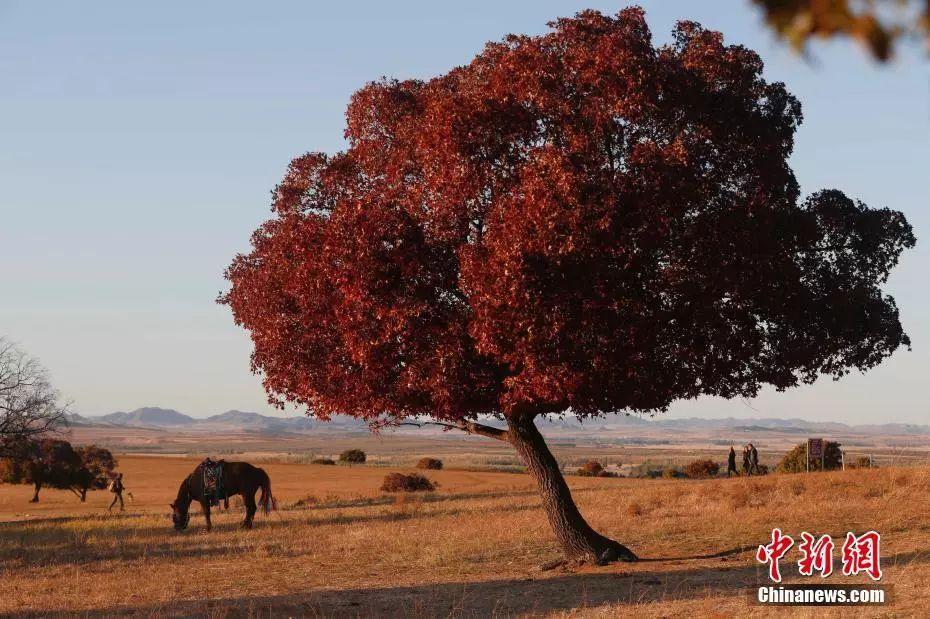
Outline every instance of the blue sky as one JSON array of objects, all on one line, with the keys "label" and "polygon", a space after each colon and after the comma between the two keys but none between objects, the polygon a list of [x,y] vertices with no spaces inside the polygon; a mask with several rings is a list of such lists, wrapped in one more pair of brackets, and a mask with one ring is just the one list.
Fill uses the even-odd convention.
[{"label": "blue sky", "polygon": [[[199,416],[234,408],[269,412],[259,380],[248,372],[249,340],[213,300],[224,287],[222,272],[234,254],[247,248],[250,232],[269,215],[269,194],[292,156],[310,150],[337,151],[343,146],[344,108],[353,90],[380,76],[427,78],[469,61],[485,44],[510,32],[540,33],[548,20],[590,7],[613,13],[624,4],[559,2],[380,3],[228,2],[96,3],[0,1],[0,331],[43,360],[77,412],[94,414],[158,404]],[[809,60],[797,56],[773,38],[749,0],[694,1],[643,2],[656,42],[665,42],[676,19],[694,19],[761,53],[769,79],[784,81],[805,106],[792,163],[805,193],[834,186],[872,205],[904,210],[918,234],[918,248],[906,254],[887,287],[896,298],[913,345],[870,373],[778,394],[766,392],[751,402],[708,399],[678,404],[669,414],[677,416],[796,416],[816,420],[929,422],[926,381],[930,373],[930,292],[926,289],[930,219],[926,188],[930,169],[930,60],[918,47],[905,48],[893,64],[878,67],[849,42],[818,43]]]}]

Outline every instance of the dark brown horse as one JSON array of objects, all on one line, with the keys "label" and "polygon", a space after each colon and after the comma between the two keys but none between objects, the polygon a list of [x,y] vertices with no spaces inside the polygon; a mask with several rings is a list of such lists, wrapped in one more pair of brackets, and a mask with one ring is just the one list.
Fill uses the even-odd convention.
[{"label": "dark brown horse", "polygon": [[218,496],[207,496],[204,491],[204,476],[201,464],[181,483],[176,500],[171,504],[174,527],[179,532],[187,527],[190,519],[189,508],[192,501],[199,501],[206,520],[207,530],[211,530],[210,500],[228,500],[229,496],[242,495],[246,509],[246,516],[241,526],[251,528],[256,509],[255,494],[261,488],[259,503],[266,514],[272,509],[276,509],[276,502],[272,494],[269,476],[264,470],[244,462],[232,462],[220,461],[222,468],[220,479]]}]

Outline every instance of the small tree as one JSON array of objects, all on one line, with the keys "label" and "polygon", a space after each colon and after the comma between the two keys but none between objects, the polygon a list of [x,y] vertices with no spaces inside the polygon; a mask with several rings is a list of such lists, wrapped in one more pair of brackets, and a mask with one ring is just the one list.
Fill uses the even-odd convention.
[{"label": "small tree", "polygon": [[360,449],[349,449],[342,452],[339,457],[339,461],[349,463],[364,463],[367,458],[366,453]]},{"label": "small tree", "polygon": [[83,503],[86,499],[87,490],[98,490],[106,488],[114,476],[118,462],[109,450],[95,445],[81,446],[75,450],[81,460],[83,466],[77,477],[75,489]]},{"label": "small tree", "polygon": [[598,461],[590,460],[577,470],[578,476],[595,477],[601,476],[605,472],[603,466]]},{"label": "small tree", "polygon": [[80,456],[67,441],[52,439],[44,439],[19,444],[10,456],[6,457],[4,464],[0,469],[4,474],[4,483],[20,483],[33,485],[35,489],[31,502],[38,502],[41,487],[50,487],[75,491],[86,478],[86,470]]},{"label": "small tree", "polygon": [[582,419],[622,412],[663,412],[675,401],[702,396],[752,397],[769,384],[779,391],[828,376],[868,370],[908,343],[893,299],[880,290],[902,251],[916,242],[901,212],[872,209],[833,189],[802,198],[789,161],[802,115],[800,103],[779,83],[768,83],[758,54],[692,22],[679,22],[669,45],[655,48],[642,9],[629,8],[612,17],[591,10],[557,22],[542,36],[512,36],[487,46],[471,63],[430,80],[375,81],[354,94],[347,112],[347,150],[335,155],[310,153],[294,159],[274,194],[273,216],[253,234],[251,252],[236,257],[226,273],[232,287],[221,299],[253,339],[252,362],[273,402],[304,406],[320,419],[347,413],[378,429],[422,416],[442,426],[510,444],[537,484],[550,525],[567,558],[600,563],[637,558],[627,547],[595,531],[582,516],[536,422],[538,418],[569,411]]},{"label": "small tree", "polygon": [[[807,443],[802,443],[797,445],[784,456],[777,466],[776,471],[784,473],[796,473],[808,471],[807,454]],[[811,459],[809,471],[834,470],[842,468],[842,454],[839,443],[825,440],[824,449],[823,468],[820,459]]]},{"label": "small tree", "polygon": [[105,488],[113,475],[117,462],[109,450],[92,445],[75,449],[68,441],[54,439],[41,439],[43,440],[21,442],[8,456],[0,459],[0,481],[7,483],[17,483],[30,484],[36,488],[31,502],[38,502],[41,487],[72,490],[84,503],[88,490]]}]

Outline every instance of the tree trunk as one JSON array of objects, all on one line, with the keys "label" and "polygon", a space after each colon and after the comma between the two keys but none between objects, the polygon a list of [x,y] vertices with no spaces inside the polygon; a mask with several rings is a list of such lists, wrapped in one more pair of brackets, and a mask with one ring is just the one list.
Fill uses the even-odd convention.
[{"label": "tree trunk", "polygon": [[532,419],[508,421],[509,439],[521,457],[537,484],[549,522],[564,552],[567,559],[594,563],[600,565],[617,561],[636,561],[636,555],[624,546],[594,531],[579,512],[557,463]]},{"label": "tree trunk", "polygon": [[39,502],[39,492],[41,488],[41,483],[36,482],[35,485],[35,490],[34,495],[30,502],[35,503]]}]

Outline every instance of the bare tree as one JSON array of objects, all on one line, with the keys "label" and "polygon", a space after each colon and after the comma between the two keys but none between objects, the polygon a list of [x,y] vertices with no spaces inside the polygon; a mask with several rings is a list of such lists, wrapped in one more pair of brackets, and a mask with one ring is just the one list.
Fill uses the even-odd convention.
[{"label": "bare tree", "polygon": [[51,384],[46,368],[35,358],[27,354],[6,338],[0,337],[0,455],[8,455],[14,447],[30,439],[34,439],[67,425],[68,403],[60,403],[60,394]]}]

